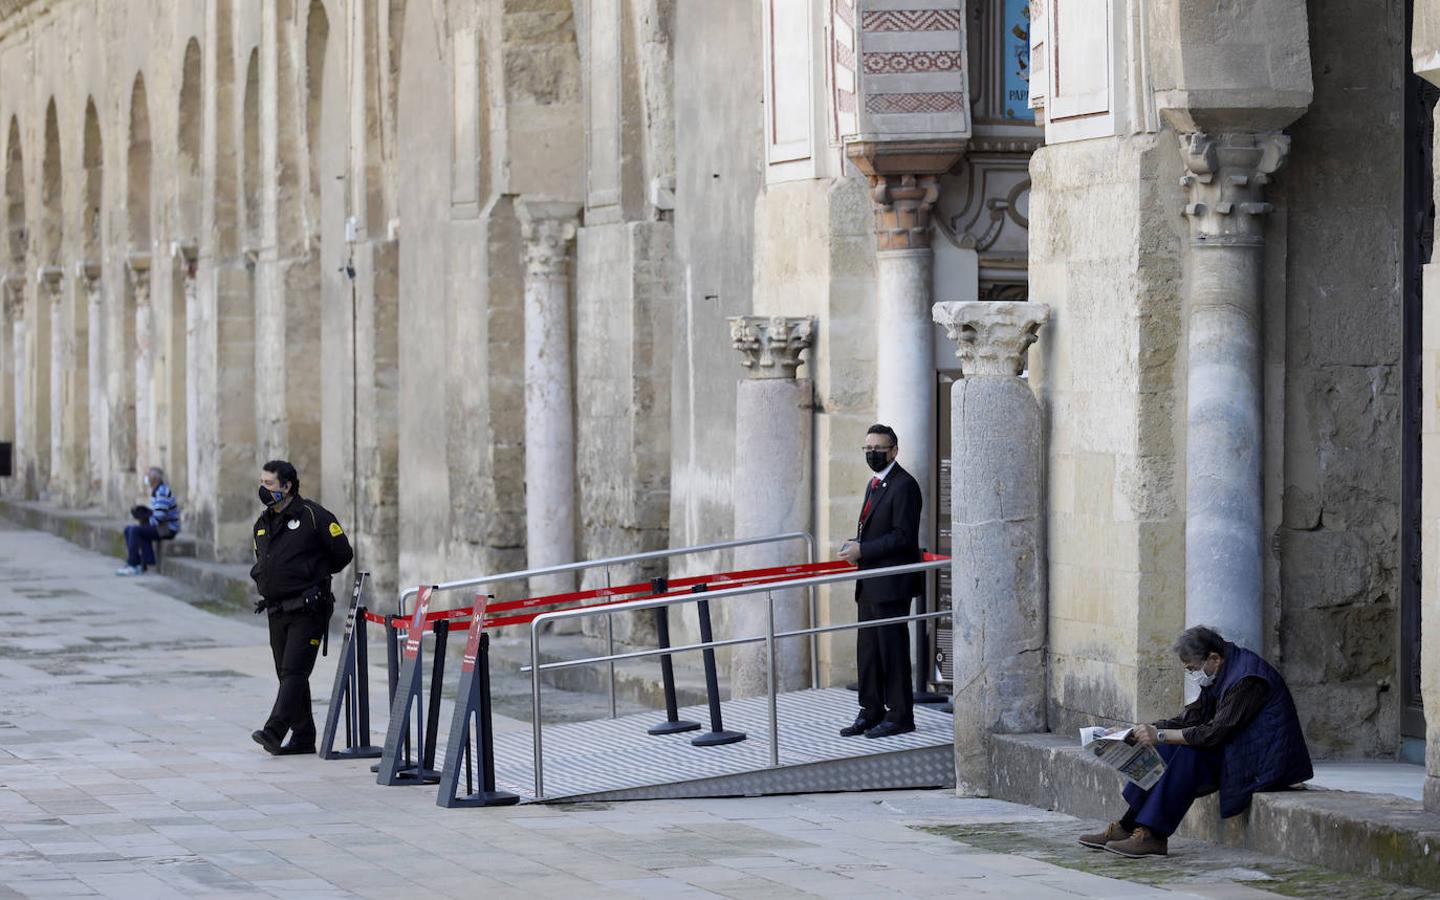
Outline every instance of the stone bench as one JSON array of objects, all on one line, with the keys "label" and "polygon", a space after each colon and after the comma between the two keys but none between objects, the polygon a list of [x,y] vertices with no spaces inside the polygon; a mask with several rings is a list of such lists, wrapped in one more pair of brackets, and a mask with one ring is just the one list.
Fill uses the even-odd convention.
[{"label": "stone bench", "polygon": [[[1185,837],[1247,849],[1333,869],[1440,891],[1440,815],[1424,811],[1421,802],[1393,795],[1308,788],[1255,794],[1248,812],[1222,820],[1216,793],[1195,802],[1177,834]],[[1124,777],[1079,748],[1077,738],[1052,734],[996,735],[991,746],[991,796],[1102,822],[1118,820],[1125,810],[1121,794]]]}]

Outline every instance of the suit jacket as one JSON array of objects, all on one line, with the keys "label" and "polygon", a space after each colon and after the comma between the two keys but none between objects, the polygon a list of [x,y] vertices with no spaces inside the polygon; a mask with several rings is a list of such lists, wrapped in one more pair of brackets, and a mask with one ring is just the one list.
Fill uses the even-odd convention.
[{"label": "suit jacket", "polygon": [[[918,537],[923,501],[920,488],[915,479],[897,463],[874,492],[871,513],[859,525],[857,533],[861,554],[858,568],[862,570],[909,564],[921,561]],[[874,603],[909,601],[923,590],[924,580],[923,572],[910,575],[894,575],[856,581],[856,599]]]}]

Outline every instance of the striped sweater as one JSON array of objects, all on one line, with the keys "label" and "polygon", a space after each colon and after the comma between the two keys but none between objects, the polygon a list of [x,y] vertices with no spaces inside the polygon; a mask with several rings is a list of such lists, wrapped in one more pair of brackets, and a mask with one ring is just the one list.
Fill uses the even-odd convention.
[{"label": "striped sweater", "polygon": [[158,529],[168,528],[172,535],[178,533],[181,527],[179,506],[168,484],[162,483],[153,489],[150,505],[152,512],[150,524]]}]

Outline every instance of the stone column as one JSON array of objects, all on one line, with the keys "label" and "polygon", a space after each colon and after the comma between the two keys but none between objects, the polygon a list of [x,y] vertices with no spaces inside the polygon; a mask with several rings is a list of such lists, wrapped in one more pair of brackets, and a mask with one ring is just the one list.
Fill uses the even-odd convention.
[{"label": "stone column", "polygon": [[87,383],[89,420],[87,477],[92,496],[99,490],[103,482],[102,468],[108,459],[109,407],[106,396],[106,372],[105,365],[107,336],[102,288],[103,284],[101,264],[97,261],[83,261],[77,264],[76,276],[83,286],[86,302],[84,314],[88,320],[87,343]]},{"label": "stone column", "polygon": [[[148,253],[130,253],[127,263],[127,269],[135,301],[135,318],[134,377],[133,382],[135,415],[134,462],[136,471],[143,471],[151,465],[159,465],[154,452],[154,428],[155,398],[153,390],[153,375],[155,363],[155,346],[154,323],[150,295],[150,257]],[[116,473],[122,476],[132,473]]]},{"label": "stone column", "polygon": [[[816,321],[814,317],[742,316],[730,318],[732,341],[750,375],[737,384],[733,534],[738,538],[811,530],[811,454],[813,385],[810,379],[796,379],[801,353],[813,344]],[[767,693],[766,649],[762,643],[736,647],[730,661],[730,683],[733,698]],[[789,639],[776,644],[776,686],[781,692],[810,686],[809,639]],[[734,567],[740,570],[804,563],[804,547],[798,542],[736,548]],[[730,633],[734,636],[764,635],[769,604],[763,595],[739,600],[728,606]],[[772,591],[775,631],[782,632],[809,626],[807,590]]]},{"label": "stone column", "polygon": [[1281,167],[1290,139],[1281,133],[1182,134],[1181,149],[1188,173],[1181,179],[1190,196],[1184,213],[1190,221],[1191,249],[1187,278],[1188,328],[1186,567],[1186,623],[1213,625],[1228,639],[1258,652],[1263,651],[1262,322],[1263,215],[1272,208],[1262,200],[1269,175]]},{"label": "stone column", "polygon": [[63,315],[63,270],[58,266],[43,266],[39,272],[41,294],[38,315],[46,319],[48,334],[47,346],[36,348],[47,357],[39,364],[48,367],[48,400],[46,413],[49,419],[48,438],[48,454],[50,462],[49,487],[52,493],[67,482],[69,474],[64,464],[62,455],[65,387],[71,367],[66,347],[67,335]]},{"label": "stone column", "polygon": [[183,390],[175,393],[183,395],[177,398],[185,407],[183,431],[178,430],[175,439],[181,443],[185,467],[183,486],[187,489],[196,484],[198,400],[195,380],[191,375],[192,367],[191,356],[197,349],[198,301],[198,244],[192,241],[175,242],[173,251],[181,273],[184,310],[183,354],[177,354],[172,364],[177,368],[173,376],[184,380]]},{"label": "stone column", "polygon": [[13,442],[12,461],[15,483],[23,486],[27,458],[33,451],[26,442],[27,393],[29,379],[26,360],[27,328],[25,309],[26,277],[22,274],[8,274],[3,285],[7,320],[11,323],[11,345],[5,349],[11,354],[6,373],[10,388]]},{"label": "stone column", "polygon": [[963,376],[952,385],[952,579],[956,792],[968,796],[987,796],[990,788],[989,735],[1038,732],[1046,730],[1046,679],[1047,599],[1043,552],[1044,525],[1042,420],[1040,407],[1028,383],[1020,378],[1028,348],[1050,316],[1047,304],[1016,302],[947,302],[934,305],[934,317],[956,343]]},{"label": "stone column", "polygon": [[[877,420],[894,428],[899,438],[899,461],[916,479],[928,503],[933,503],[932,488],[934,473],[932,451],[935,429],[934,405],[936,376],[931,321],[933,252],[930,241],[930,214],[939,192],[937,175],[874,175],[870,177],[876,217],[877,253],[876,376]],[[928,510],[921,520],[921,544],[933,549]]]},{"label": "stone column", "polygon": [[[572,250],[579,222],[581,203],[537,198],[522,198],[516,206],[526,244],[524,290],[525,462],[527,567],[536,568],[575,561],[575,417],[570,326],[570,277]],[[575,590],[576,579],[574,572],[533,578],[529,587],[533,596]]]}]

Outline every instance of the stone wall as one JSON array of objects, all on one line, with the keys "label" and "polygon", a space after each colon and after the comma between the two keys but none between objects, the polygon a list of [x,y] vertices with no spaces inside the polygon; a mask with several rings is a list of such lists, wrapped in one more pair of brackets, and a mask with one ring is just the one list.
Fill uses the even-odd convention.
[{"label": "stone wall", "polygon": [[1397,747],[1399,687],[1399,569],[1401,396],[1402,105],[1399,90],[1405,36],[1403,2],[1388,0],[1384,14],[1365,4],[1309,4],[1315,95],[1310,111],[1289,130],[1293,137],[1290,161],[1278,178],[1284,205],[1284,302],[1266,320],[1283,326],[1284,381],[1272,380],[1266,390],[1283,390],[1283,516],[1268,548],[1279,558],[1280,604],[1270,609],[1271,641],[1295,697],[1313,753],[1338,756],[1392,754]]},{"label": "stone wall", "polygon": [[1183,399],[1184,368],[1180,293],[1183,245],[1178,146],[1173,134],[1161,133],[1059,144],[1042,148],[1031,159],[1030,297],[1053,308],[1043,339],[1030,352],[1031,376],[1046,422],[1050,645],[1049,726],[1058,733],[1098,721],[1145,721],[1171,711],[1180,700],[1180,678],[1167,644],[1184,624]]}]

